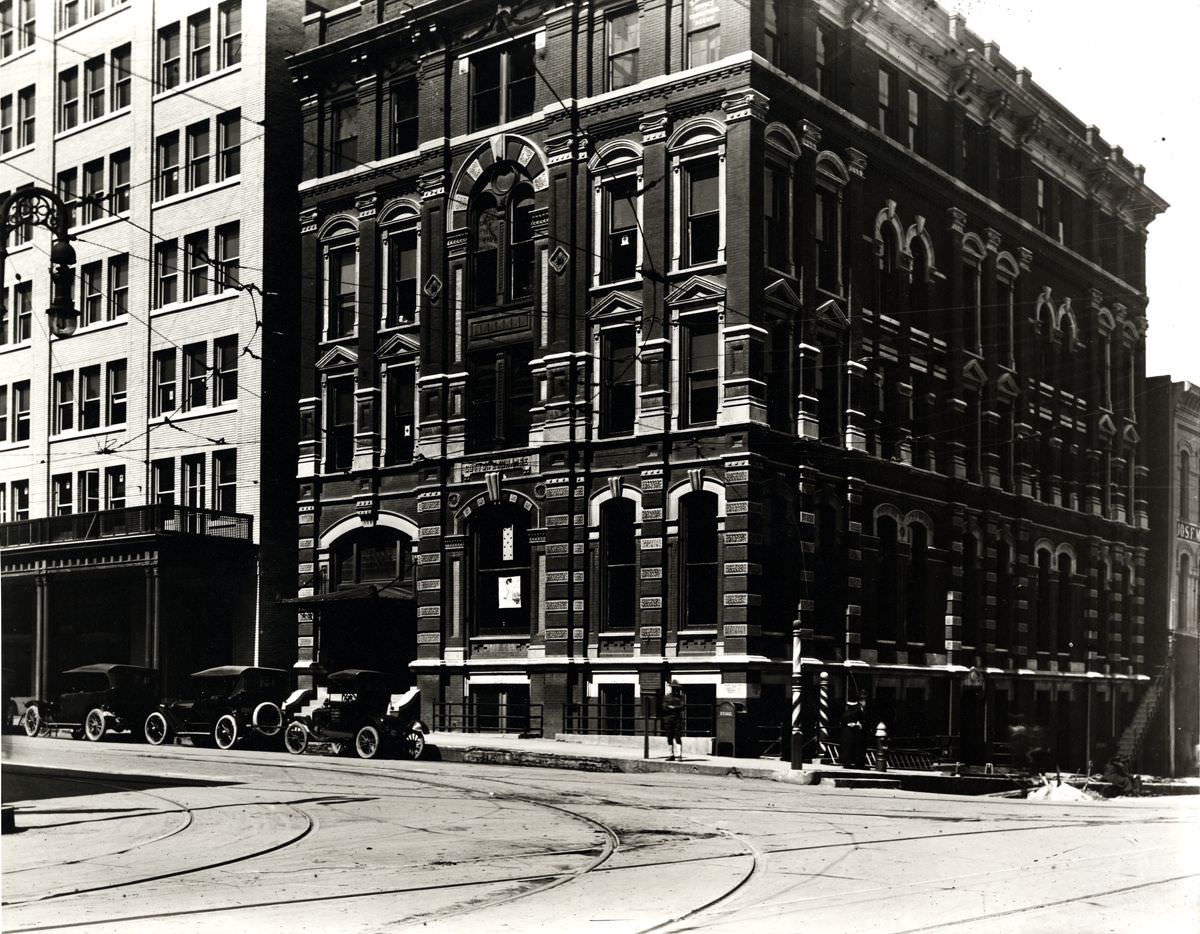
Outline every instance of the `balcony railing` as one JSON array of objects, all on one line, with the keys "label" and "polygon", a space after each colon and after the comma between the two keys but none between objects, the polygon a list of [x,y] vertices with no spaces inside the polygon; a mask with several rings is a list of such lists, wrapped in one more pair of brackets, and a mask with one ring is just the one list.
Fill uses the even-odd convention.
[{"label": "balcony railing", "polygon": [[0,547],[14,547],[104,540],[134,535],[177,534],[245,541],[251,541],[253,519],[250,515],[220,512],[190,507],[155,504],[100,511],[25,520],[0,524]]}]

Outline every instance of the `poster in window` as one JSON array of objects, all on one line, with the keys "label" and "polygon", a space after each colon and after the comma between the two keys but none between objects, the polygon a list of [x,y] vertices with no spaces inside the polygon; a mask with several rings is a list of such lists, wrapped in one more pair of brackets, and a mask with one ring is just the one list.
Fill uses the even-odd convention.
[{"label": "poster in window", "polygon": [[520,576],[499,576],[498,581],[498,609],[520,609],[522,605],[521,582]]}]

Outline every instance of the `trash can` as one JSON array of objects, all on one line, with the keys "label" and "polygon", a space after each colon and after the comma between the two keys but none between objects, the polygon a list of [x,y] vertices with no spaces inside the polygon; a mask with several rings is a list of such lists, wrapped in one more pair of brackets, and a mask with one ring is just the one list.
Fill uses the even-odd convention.
[{"label": "trash can", "polygon": [[746,709],[744,705],[733,701],[722,701],[717,705],[715,731],[715,755],[733,757],[744,756],[748,744],[747,727],[745,720]]}]

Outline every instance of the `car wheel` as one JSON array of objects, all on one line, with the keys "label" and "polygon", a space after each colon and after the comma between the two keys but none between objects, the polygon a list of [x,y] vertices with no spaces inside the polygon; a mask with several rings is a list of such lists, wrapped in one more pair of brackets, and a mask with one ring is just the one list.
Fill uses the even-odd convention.
[{"label": "car wheel", "polygon": [[106,719],[102,711],[98,708],[93,708],[86,716],[84,723],[84,734],[86,739],[90,742],[98,742],[103,738],[107,730],[107,724]]},{"label": "car wheel", "polygon": [[278,734],[283,726],[283,718],[279,707],[271,702],[262,702],[255,707],[251,718],[254,728],[263,736],[272,737]]},{"label": "car wheel", "polygon": [[218,719],[212,730],[213,741],[222,750],[230,749],[236,742],[238,738],[238,725],[235,717],[230,714],[225,714]]},{"label": "car wheel", "polygon": [[145,721],[143,730],[145,739],[149,744],[157,746],[169,743],[172,738],[172,731],[165,717],[161,712],[155,711],[148,715]]},{"label": "car wheel", "polygon": [[290,722],[284,732],[284,744],[287,751],[292,754],[299,755],[306,751],[308,743],[308,732],[306,727],[298,721]]},{"label": "car wheel", "polygon": [[354,747],[359,758],[368,759],[374,758],[378,753],[380,746],[380,733],[373,725],[365,725],[359,729],[355,736]]},{"label": "car wheel", "polygon": [[418,730],[414,729],[410,729],[405,734],[403,740],[403,750],[405,755],[410,759],[415,760],[420,759],[424,751],[426,742],[424,734]]},{"label": "car wheel", "polygon": [[347,746],[345,743],[338,741],[334,741],[329,744],[329,752],[335,756],[341,756],[347,754]]},{"label": "car wheel", "polygon": [[30,737],[36,736],[43,731],[45,725],[40,708],[34,704],[26,708],[23,718],[23,726],[25,734]]}]

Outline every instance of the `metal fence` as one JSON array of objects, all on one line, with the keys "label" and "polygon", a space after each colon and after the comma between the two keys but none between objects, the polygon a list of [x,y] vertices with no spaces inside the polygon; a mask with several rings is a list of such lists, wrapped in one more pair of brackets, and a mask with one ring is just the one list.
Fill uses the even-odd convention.
[{"label": "metal fence", "polygon": [[439,703],[434,705],[433,720],[433,730],[438,731],[473,733],[503,733],[540,738],[543,734],[543,704],[505,704]]},{"label": "metal fence", "polygon": [[[642,736],[646,725],[646,719],[639,705],[609,705],[597,703],[563,705],[563,732],[584,735],[619,735]],[[683,735],[691,737],[710,737],[714,735],[714,708],[709,704],[689,704],[684,707],[683,720]],[[661,732],[659,717],[652,715],[649,719],[649,733],[656,736]]]},{"label": "metal fence", "polygon": [[178,534],[247,541],[252,537],[252,517],[244,514],[226,513],[190,507],[153,504],[100,511],[22,520],[0,524],[0,546],[10,547],[91,541],[135,535],[162,534]]}]

